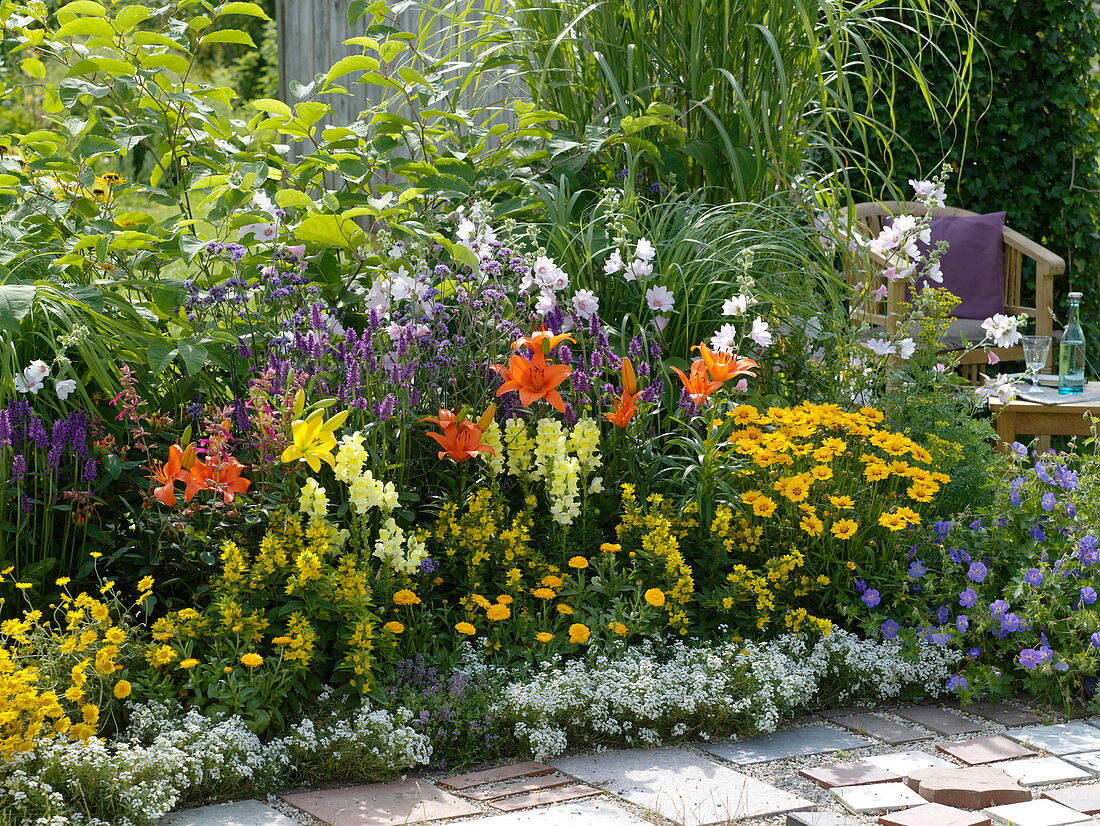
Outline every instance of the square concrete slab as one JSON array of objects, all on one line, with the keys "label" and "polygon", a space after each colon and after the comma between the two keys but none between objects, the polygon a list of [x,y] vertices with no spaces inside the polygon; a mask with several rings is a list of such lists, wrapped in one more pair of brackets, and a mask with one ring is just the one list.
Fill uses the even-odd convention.
[{"label": "square concrete slab", "polygon": [[1002,702],[979,702],[961,706],[964,711],[1008,727],[1032,725],[1041,722],[1041,716],[1033,711],[1016,707]]},{"label": "square concrete slab", "polygon": [[699,742],[697,747],[724,760],[740,764],[750,764],[775,761],[797,756],[805,756],[859,748],[872,745],[872,741],[820,725],[811,725],[759,735],[735,742]]},{"label": "square concrete slab", "polygon": [[587,785],[574,783],[570,785],[535,791],[525,794],[498,799],[488,803],[492,808],[505,812],[512,812],[550,804],[576,800],[596,796],[602,794],[600,790]]},{"label": "square concrete slab", "polygon": [[158,826],[296,826],[294,821],[267,804],[254,800],[207,806],[173,813],[158,821]]},{"label": "square concrete slab", "polygon": [[833,788],[829,792],[836,797],[845,808],[856,814],[875,814],[924,805],[927,801],[903,783],[894,782],[859,786],[849,786]]},{"label": "square concrete slab", "polygon": [[811,802],[681,749],[660,748],[645,750],[621,750],[558,760],[551,763],[555,768],[655,812],[683,826],[708,826],[738,819],[814,808]]},{"label": "square concrete slab", "polygon": [[1089,816],[1049,800],[1040,799],[1026,802],[988,808],[983,811],[996,823],[1008,826],[1063,826],[1067,824],[1087,822],[1091,819]]},{"label": "square concrete slab", "polygon": [[1100,750],[1100,729],[1080,721],[1074,721],[1055,725],[1037,726],[1010,729],[1005,733],[1007,737],[1032,747],[1046,751],[1059,756],[1070,754],[1096,751]]},{"label": "square concrete slab", "polygon": [[1100,774],[1100,751],[1096,751],[1063,756],[1065,760],[1083,768],[1088,771],[1094,774]]},{"label": "square concrete slab", "polygon": [[467,822],[475,823],[479,826],[582,826],[652,826],[648,822],[605,800],[585,800],[552,806],[547,808],[535,809],[488,817]]},{"label": "square concrete slab", "polygon": [[952,768],[956,765],[940,756],[917,750],[912,750],[889,754],[869,756],[861,758],[861,762],[868,763],[882,769],[900,776],[905,776],[916,770],[931,768]]},{"label": "square concrete slab", "polygon": [[835,718],[833,722],[858,733],[868,735],[891,745],[897,745],[931,739],[933,735],[925,731],[899,724],[881,716],[873,714],[858,714]]},{"label": "square concrete slab", "polygon": [[900,781],[902,776],[864,761],[855,761],[826,766],[810,767],[800,770],[797,774],[826,788]]},{"label": "square concrete slab", "polygon": [[1024,786],[1033,786],[1068,782],[1091,778],[1091,773],[1057,757],[1036,757],[998,763],[997,767]]},{"label": "square concrete slab", "polygon": [[982,814],[933,803],[923,805],[883,815],[877,821],[884,826],[990,826],[990,819]]},{"label": "square concrete slab", "polygon": [[997,735],[937,744],[937,748],[961,760],[969,765],[976,765],[996,762],[1004,760],[1035,756],[1035,752],[1006,737]]},{"label": "square concrete slab", "polygon": [[332,826],[404,826],[408,824],[434,821],[480,813],[477,807],[424,781],[412,779],[404,781],[374,784],[345,788],[279,795],[283,801]]},{"label": "square concrete slab", "polygon": [[943,736],[955,736],[979,732],[983,730],[982,726],[973,721],[941,708],[933,706],[912,706],[898,709],[894,711],[896,715],[916,723]]},{"label": "square concrete slab", "polygon": [[506,765],[501,767],[454,776],[440,780],[439,784],[450,789],[461,790],[481,785],[522,777],[530,777],[544,775],[552,773],[553,769],[546,765],[534,762],[522,762]]},{"label": "square concrete slab", "polygon": [[1090,785],[1068,787],[1044,792],[1043,797],[1054,801],[1080,812],[1092,815],[1100,814],[1100,784],[1088,784]]},{"label": "square concrete slab", "polygon": [[864,821],[854,816],[829,812],[795,812],[787,815],[786,826],[864,826]]}]

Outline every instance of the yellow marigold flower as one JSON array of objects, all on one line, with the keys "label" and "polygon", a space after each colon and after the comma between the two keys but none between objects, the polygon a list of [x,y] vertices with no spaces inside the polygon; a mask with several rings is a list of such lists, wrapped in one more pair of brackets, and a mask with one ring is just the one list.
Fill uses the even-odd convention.
[{"label": "yellow marigold flower", "polygon": [[278,645],[287,645],[292,642],[292,638],[288,636],[279,636],[272,639],[272,643]]},{"label": "yellow marigold flower", "polygon": [[753,501],[752,505],[754,515],[766,518],[772,516],[776,509],[776,502],[768,496],[761,495]]},{"label": "yellow marigold flower", "polygon": [[74,685],[66,689],[64,696],[72,702],[76,703],[83,699],[84,695],[83,689],[80,686]]},{"label": "yellow marigold flower", "polygon": [[652,606],[658,608],[663,607],[666,603],[666,595],[660,588],[649,588],[644,594],[645,601]]},{"label": "yellow marigold flower", "polygon": [[549,600],[555,598],[556,592],[550,588],[543,587],[534,590],[532,593],[536,598]]},{"label": "yellow marigold flower", "polygon": [[590,629],[585,624],[579,623],[575,623],[569,626],[569,643],[580,644],[586,643],[590,640],[591,633]]},{"label": "yellow marigold flower", "polygon": [[514,602],[513,596],[505,594],[497,596],[497,603],[503,605],[508,605]]},{"label": "yellow marigold flower", "polygon": [[249,652],[241,657],[241,663],[247,667],[252,668],[256,668],[263,664],[263,657],[255,652]]},{"label": "yellow marigold flower", "polygon": [[467,622],[460,622],[455,625],[455,630],[460,633],[466,635],[472,635],[476,634],[476,630],[474,626]]},{"label": "yellow marigold flower", "polygon": [[401,623],[397,621],[391,621],[386,623],[383,627],[387,630],[396,635],[403,633],[406,627]]},{"label": "yellow marigold flower", "polygon": [[611,631],[617,635],[624,636],[628,633],[628,629],[626,625],[619,622],[611,621],[608,626]]},{"label": "yellow marigold flower", "polygon": [[132,686],[130,682],[126,680],[120,680],[114,685],[113,694],[116,699],[122,700],[130,696],[132,692]]},{"label": "yellow marigold flower", "polygon": [[550,633],[544,631],[536,634],[535,638],[538,642],[547,643],[552,641],[554,635]]},{"label": "yellow marigold flower", "polygon": [[183,660],[179,663],[179,667],[185,669],[189,669],[193,668],[199,664],[199,660],[194,658],[188,658]]},{"label": "yellow marigold flower", "polygon": [[855,534],[858,529],[858,523],[850,519],[841,519],[834,522],[830,528],[830,532],[839,539],[846,540]]},{"label": "yellow marigold flower", "polygon": [[396,592],[393,596],[393,602],[400,606],[405,606],[419,604],[422,600],[412,591],[407,589],[403,589]]},{"label": "yellow marigold flower", "polygon": [[483,609],[488,609],[491,604],[484,596],[477,594],[473,594],[471,598],[473,602]]},{"label": "yellow marigold flower", "polygon": [[486,613],[487,618],[492,621],[501,621],[509,618],[511,614],[510,609],[504,605],[496,604],[490,606]]},{"label": "yellow marigold flower", "polygon": [[566,604],[560,604],[555,608],[558,612],[564,615],[571,615],[574,613],[574,609],[570,606]]},{"label": "yellow marigold flower", "polygon": [[558,588],[562,586],[563,580],[558,576],[550,574],[543,577],[540,584],[549,588]]},{"label": "yellow marigold flower", "polygon": [[622,550],[622,546],[620,544],[612,543],[602,543],[599,549],[604,552],[611,553],[616,553]]},{"label": "yellow marigold flower", "polygon": [[568,562],[569,567],[577,569],[586,569],[589,565],[587,558],[580,556],[573,556]]},{"label": "yellow marigold flower", "polygon": [[830,496],[828,500],[833,506],[839,509],[852,509],[855,507],[854,500],[848,496]]}]

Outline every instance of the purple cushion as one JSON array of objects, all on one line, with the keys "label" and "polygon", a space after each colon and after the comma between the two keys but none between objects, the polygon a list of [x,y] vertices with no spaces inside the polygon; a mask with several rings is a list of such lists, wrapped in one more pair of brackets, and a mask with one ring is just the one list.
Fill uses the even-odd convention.
[{"label": "purple cushion", "polygon": [[[933,218],[931,224],[932,247],[941,240],[949,242],[949,248],[940,261],[943,283],[939,285],[948,289],[962,300],[953,313],[956,318],[984,319],[1004,311],[1003,231],[1006,212],[997,212],[972,216],[941,216]],[[929,251],[928,245],[918,244],[923,255]]]}]

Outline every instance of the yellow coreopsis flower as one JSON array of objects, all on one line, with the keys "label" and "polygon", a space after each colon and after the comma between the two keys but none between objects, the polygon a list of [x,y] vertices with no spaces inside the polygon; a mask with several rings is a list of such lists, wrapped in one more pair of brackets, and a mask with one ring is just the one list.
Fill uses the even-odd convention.
[{"label": "yellow coreopsis flower", "polygon": [[283,463],[304,460],[313,472],[319,472],[322,460],[335,469],[335,460],[333,452],[337,444],[334,433],[348,417],[349,411],[345,410],[325,421],[323,410],[317,410],[306,419],[294,421],[291,426],[293,443],[284,450],[280,458]]}]

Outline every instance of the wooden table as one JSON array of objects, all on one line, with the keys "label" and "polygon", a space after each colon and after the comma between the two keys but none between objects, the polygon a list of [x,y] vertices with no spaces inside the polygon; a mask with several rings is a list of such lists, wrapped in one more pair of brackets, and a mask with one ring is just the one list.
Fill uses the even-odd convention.
[{"label": "wooden table", "polygon": [[[1051,405],[1015,399],[1003,405],[995,395],[990,400],[989,407],[995,418],[995,426],[1003,448],[1017,440],[1017,435],[1021,433],[1034,436],[1091,436],[1094,429],[1092,421],[1086,417],[1088,413],[1100,417],[1100,400],[1095,399],[1086,402]],[[1100,391],[1100,382],[1088,382],[1085,393]]]}]

